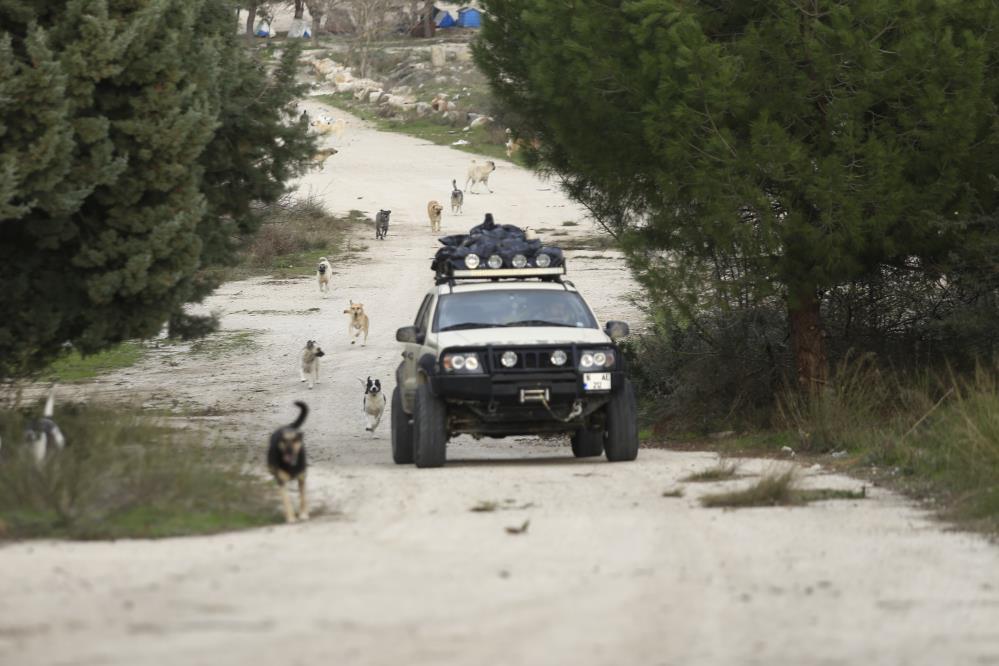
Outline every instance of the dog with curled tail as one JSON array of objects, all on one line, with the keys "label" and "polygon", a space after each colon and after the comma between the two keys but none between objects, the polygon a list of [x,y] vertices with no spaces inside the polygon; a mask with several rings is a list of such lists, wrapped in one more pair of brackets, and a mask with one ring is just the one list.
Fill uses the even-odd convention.
[{"label": "dog with curled tail", "polygon": [[[300,409],[298,417],[290,424],[277,429],[271,434],[267,455],[268,468],[278,485],[286,521],[291,524],[297,520],[309,520],[309,515],[306,491],[306,476],[307,464],[304,435],[301,429],[309,412],[307,405],[303,402],[297,400],[294,404]],[[299,489],[300,499],[297,517],[288,494],[287,485],[293,481],[297,481]]]}]

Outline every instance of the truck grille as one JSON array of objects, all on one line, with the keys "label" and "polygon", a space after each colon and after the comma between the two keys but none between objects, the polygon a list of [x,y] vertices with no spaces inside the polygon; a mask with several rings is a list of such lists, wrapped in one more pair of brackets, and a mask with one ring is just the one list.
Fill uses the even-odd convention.
[{"label": "truck grille", "polygon": [[[576,364],[576,354],[572,345],[556,346],[545,348],[522,348],[492,349],[490,357],[492,372],[501,373],[532,372],[549,370],[560,371],[574,371]],[[517,355],[517,364],[509,368],[504,366],[501,361],[501,357],[507,351],[514,351]],[[551,354],[559,349],[566,353],[567,359],[566,363],[561,366],[554,365],[551,361]]]}]

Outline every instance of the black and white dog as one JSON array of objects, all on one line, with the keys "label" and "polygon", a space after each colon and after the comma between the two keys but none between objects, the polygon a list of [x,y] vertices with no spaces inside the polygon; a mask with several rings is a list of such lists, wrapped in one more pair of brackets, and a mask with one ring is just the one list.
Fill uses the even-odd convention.
[{"label": "black and white dog", "polygon": [[307,405],[299,400],[294,403],[301,410],[295,421],[274,431],[271,435],[267,455],[268,468],[278,484],[287,522],[295,522],[296,517],[285,485],[294,480],[298,481],[300,500],[298,519],[306,521],[309,517],[306,493],[306,473],[307,465],[304,438],[301,428],[309,412]]},{"label": "black and white dog", "polygon": [[373,433],[381,421],[386,405],[386,398],[382,391],[381,387],[380,380],[369,377],[368,376],[363,401],[363,411],[365,418],[365,431]]},{"label": "black and white dog", "polygon": [[53,420],[54,412],[54,406],[55,386],[53,385],[50,390],[49,395],[46,401],[42,417],[32,421],[27,425],[24,431],[24,442],[31,447],[31,451],[36,464],[42,465],[48,454],[52,449],[63,450],[66,445],[66,440],[57,423]]},{"label": "black and white dog", "polygon": [[384,240],[388,231],[389,223],[389,218],[391,211],[382,209],[378,213],[375,220],[376,232],[376,239]]},{"label": "black and white dog", "polygon": [[452,191],[450,197],[450,199],[452,214],[462,214],[463,198],[463,192],[457,187],[455,178],[452,181]]}]

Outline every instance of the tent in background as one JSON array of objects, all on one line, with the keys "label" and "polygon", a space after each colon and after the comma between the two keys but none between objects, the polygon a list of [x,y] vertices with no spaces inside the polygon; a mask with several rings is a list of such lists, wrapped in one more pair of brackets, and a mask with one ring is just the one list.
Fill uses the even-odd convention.
[{"label": "tent in background", "polygon": [[442,10],[435,17],[435,21],[438,28],[448,28],[455,27],[457,23],[450,13]]},{"label": "tent in background", "polygon": [[458,15],[457,24],[459,27],[472,28],[477,28],[481,27],[481,20],[482,14],[481,10],[471,7],[466,7],[458,10]]}]

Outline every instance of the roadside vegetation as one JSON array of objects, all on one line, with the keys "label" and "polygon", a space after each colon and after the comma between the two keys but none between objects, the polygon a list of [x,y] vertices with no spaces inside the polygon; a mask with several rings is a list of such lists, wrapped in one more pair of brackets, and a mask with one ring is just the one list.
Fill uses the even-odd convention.
[{"label": "roadside vegetation", "polygon": [[126,341],[103,351],[87,356],[82,355],[77,351],[72,351],[54,361],[47,369],[40,373],[39,380],[48,382],[69,383],[85,381],[109,372],[134,365],[144,357],[146,348],[142,341]]},{"label": "roadside vegetation", "polygon": [[700,500],[703,506],[711,508],[741,508],[775,506],[797,506],[816,501],[862,499],[866,498],[866,489],[862,487],[860,491],[829,489],[809,489],[801,488],[797,467],[787,466],[783,469],[774,469],[767,472],[756,482],[744,489],[705,495]]},{"label": "roadside vegetation", "polygon": [[52,453],[38,466],[26,447],[16,446],[28,415],[37,415],[39,408],[0,412],[0,433],[5,445],[0,452],[0,539],[41,538],[105,539],[126,538],[153,538],[213,533],[281,522],[271,486],[258,477],[247,474],[225,447],[213,447],[203,431],[172,428],[159,418],[128,409],[60,404],[58,419],[69,445],[62,451]]}]

